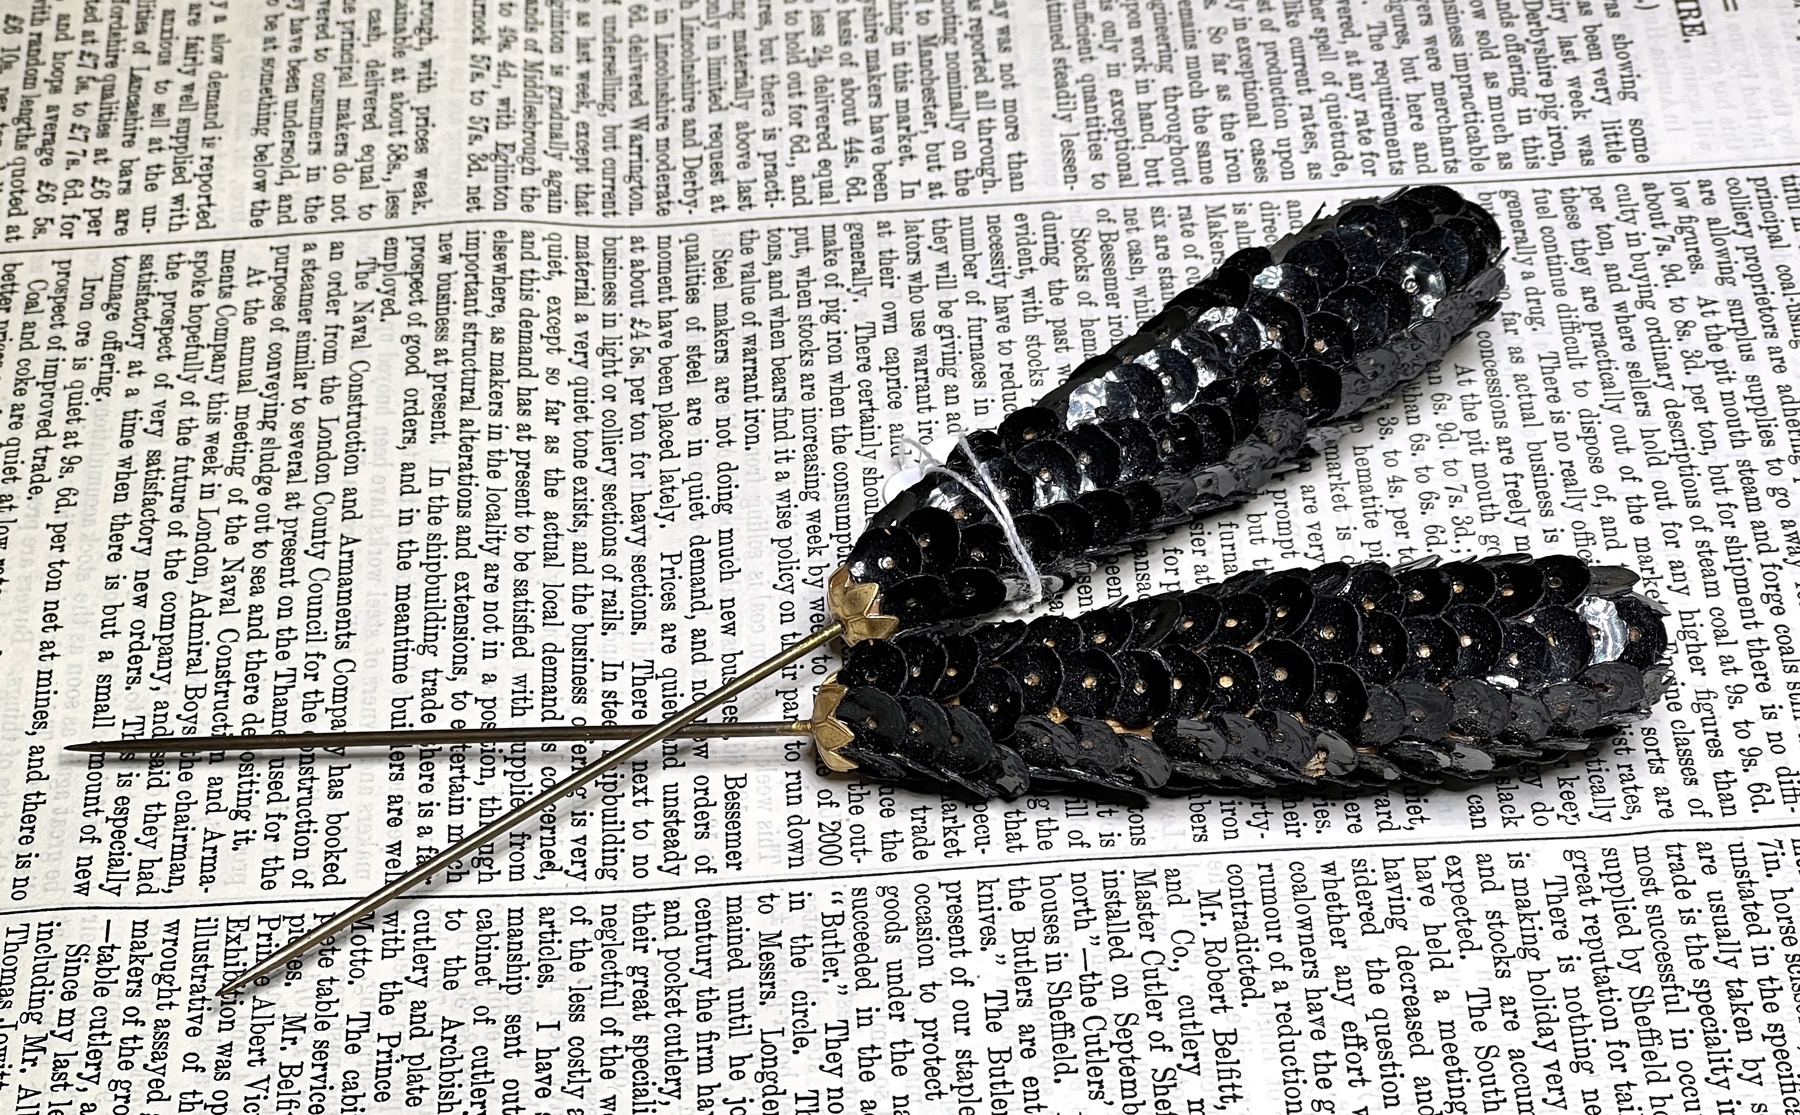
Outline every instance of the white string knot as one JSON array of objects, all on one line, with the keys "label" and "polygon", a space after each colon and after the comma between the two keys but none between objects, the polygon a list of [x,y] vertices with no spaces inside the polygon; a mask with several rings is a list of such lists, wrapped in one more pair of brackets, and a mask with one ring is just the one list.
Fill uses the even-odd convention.
[{"label": "white string knot", "polygon": [[981,502],[990,512],[1001,529],[1008,548],[1019,565],[1028,586],[1029,598],[1014,603],[1016,609],[1028,609],[1043,599],[1043,578],[1018,530],[1013,516],[995,481],[975,455],[964,434],[957,433],[956,442],[973,466],[980,485],[971,483],[969,478],[951,469],[923,444],[911,438],[902,439],[904,446],[910,450],[920,470],[921,477],[935,474],[950,478]]}]

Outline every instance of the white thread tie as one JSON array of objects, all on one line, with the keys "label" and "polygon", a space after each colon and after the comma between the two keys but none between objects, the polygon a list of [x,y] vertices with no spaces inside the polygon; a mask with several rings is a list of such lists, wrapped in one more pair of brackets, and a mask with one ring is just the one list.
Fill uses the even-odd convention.
[{"label": "white thread tie", "polygon": [[903,443],[913,454],[920,466],[922,476],[938,474],[952,479],[980,501],[990,512],[1000,527],[1009,549],[1019,564],[1029,588],[1030,597],[1015,604],[1019,608],[1029,608],[1043,598],[1043,579],[1034,560],[1017,529],[1014,518],[994,480],[976,457],[965,436],[959,432],[956,436],[957,444],[971,463],[980,482],[979,486],[970,482],[968,478],[949,468],[923,444],[911,438],[904,439]]}]

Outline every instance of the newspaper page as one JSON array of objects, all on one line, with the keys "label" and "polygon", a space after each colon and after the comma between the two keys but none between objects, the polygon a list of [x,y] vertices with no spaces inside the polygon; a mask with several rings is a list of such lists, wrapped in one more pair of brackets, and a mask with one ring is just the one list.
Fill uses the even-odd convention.
[{"label": "newspaper page", "polygon": [[[0,1105],[21,1115],[322,1112],[1603,1112],[1770,1112],[1800,1109],[1800,662],[1793,611],[1800,596],[1800,256],[1799,9],[1778,0],[886,0],[19,0],[0,11],[0,666],[0,826],[13,856],[0,914]],[[895,473],[901,440],[993,426],[1240,247],[1279,238],[1322,208],[1425,180],[1452,183],[1495,211],[1510,243],[1505,309],[1402,398],[1247,506],[1108,563],[1048,607],[1073,610],[1265,566],[1439,553],[1570,552],[1635,567],[1670,612],[1676,685],[1651,718],[1588,758],[1466,790],[1313,801],[1196,796],[1130,809],[1053,795],[979,806],[819,774],[805,740],[721,741],[658,748],[241,995],[214,994],[260,956],[601,753],[578,743],[119,758],[64,753],[65,743],[120,737],[655,721],[822,621],[822,585]],[[802,717],[836,657],[821,653],[720,713],[745,720]]]}]

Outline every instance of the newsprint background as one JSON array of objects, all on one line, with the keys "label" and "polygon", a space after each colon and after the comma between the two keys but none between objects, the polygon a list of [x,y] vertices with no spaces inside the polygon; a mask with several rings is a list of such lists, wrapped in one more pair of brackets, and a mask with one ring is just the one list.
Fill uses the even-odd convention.
[{"label": "newsprint background", "polygon": [[[1800,1110],[1800,275],[1800,11],[1785,0],[868,0],[14,0],[0,14],[0,726],[0,834],[0,1107],[25,1115],[380,1112],[1705,1112]],[[798,743],[683,745],[655,753],[245,995],[214,1001],[223,976],[594,754],[571,745],[116,761],[63,754],[63,743],[127,735],[654,719],[816,622],[823,579],[879,497],[901,439],[990,425],[1240,246],[1280,236],[1320,208],[1415,181],[1452,181],[1496,210],[1512,246],[1506,310],[1400,403],[1249,507],[1104,569],[1058,604],[1073,608],[1279,562],[1539,549],[1634,564],[1673,613],[1679,688],[1650,722],[1592,760],[1467,792],[1343,801],[1164,800],[1140,812],[1055,798],[979,808],[820,777]],[[793,717],[832,663],[821,656],[730,713]]]}]

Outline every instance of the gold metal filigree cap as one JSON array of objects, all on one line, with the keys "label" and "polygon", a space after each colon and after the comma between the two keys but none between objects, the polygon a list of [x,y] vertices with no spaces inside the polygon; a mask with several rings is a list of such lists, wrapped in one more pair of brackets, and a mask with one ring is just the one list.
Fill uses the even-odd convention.
[{"label": "gold metal filigree cap", "polygon": [[879,586],[871,583],[857,583],[852,580],[846,564],[834,572],[828,584],[827,605],[834,618],[843,626],[843,641],[850,645],[869,639],[885,639],[891,637],[899,628],[899,618],[880,613]]},{"label": "gold metal filigree cap", "polygon": [[841,749],[853,741],[854,736],[850,728],[835,716],[838,705],[848,689],[837,682],[834,673],[818,690],[810,726],[815,744],[821,760],[827,768],[843,774],[858,769],[857,764],[841,753]]}]

